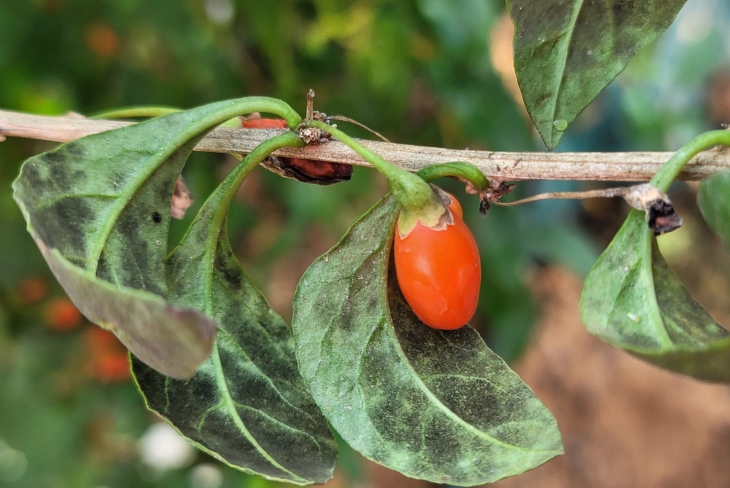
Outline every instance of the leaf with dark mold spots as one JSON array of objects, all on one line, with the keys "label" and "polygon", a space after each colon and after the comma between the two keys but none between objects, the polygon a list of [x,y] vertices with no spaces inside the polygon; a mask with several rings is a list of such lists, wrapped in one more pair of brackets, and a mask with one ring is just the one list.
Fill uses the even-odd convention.
[{"label": "leaf with dark mold spots", "polygon": [[[178,203],[173,211],[180,215],[191,201],[182,184],[178,184],[178,177],[195,144],[212,128],[236,114],[230,112],[250,102],[225,101],[153,119],[131,126],[82,138],[26,160],[13,184],[14,196],[28,224],[28,229],[39,244],[48,250],[46,257],[56,254],[70,266],[78,266],[79,276],[87,276],[88,284],[66,291],[81,310],[90,290],[105,282],[118,287],[118,293],[98,295],[115,301],[105,304],[113,309],[123,297],[138,297],[132,289],[150,292],[161,297],[168,297],[165,266],[172,198],[176,190]],[[162,358],[177,357],[163,372],[175,377],[189,376],[211,350],[213,335],[209,334],[210,321],[196,311],[189,317],[197,317],[200,342],[174,338],[175,326],[156,330],[156,322],[148,323],[145,329],[116,315],[113,330],[131,350],[150,365],[159,364],[150,358],[149,350],[158,351]],[[168,320],[179,321],[180,335],[194,322],[183,323],[178,314],[170,313]],[[149,342],[151,337],[160,342],[149,348],[134,349]]]},{"label": "leaf with dark mold spots", "polygon": [[227,235],[225,196],[236,190],[233,172],[207,200],[184,239],[166,261],[170,297],[177,303],[202,310],[218,322],[219,328],[212,356],[191,379],[183,382],[166,378],[140,362],[133,361],[133,373],[149,407],[164,417],[185,436],[201,448],[235,467],[271,478],[299,484],[322,483],[331,477],[336,455],[336,444],[325,419],[317,408],[298,372],[290,330],[284,320],[271,309],[265,299],[244,274],[230,247]]},{"label": "leaf with dark mold spots", "polygon": [[408,306],[399,290],[391,261],[391,249],[399,207],[394,197],[387,196],[354,224],[339,243],[313,263],[303,276],[296,290],[292,325],[301,372],[315,400],[332,425],[348,444],[366,457],[408,476],[443,483],[468,486],[490,482],[534,468],[562,452],[560,433],[552,415],[502,359],[489,349],[476,331],[467,326],[454,331],[435,330],[423,324]]}]

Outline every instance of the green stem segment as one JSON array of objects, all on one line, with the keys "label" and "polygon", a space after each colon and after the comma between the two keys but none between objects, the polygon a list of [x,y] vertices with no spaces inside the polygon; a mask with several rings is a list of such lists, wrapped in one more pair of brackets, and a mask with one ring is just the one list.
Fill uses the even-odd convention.
[{"label": "green stem segment", "polygon": [[[162,116],[183,111],[182,109],[172,107],[156,106],[137,106],[117,109],[97,114],[90,118],[95,119],[147,118]],[[269,113],[280,116],[286,120],[290,129],[296,128],[301,122],[301,117],[287,104],[283,101],[266,97],[250,97],[242,100],[248,100],[256,102],[256,107],[249,111],[238,114],[258,112]],[[226,127],[240,127],[240,122],[237,116],[221,123],[220,125]]]},{"label": "green stem segment", "polygon": [[287,132],[267,140],[258,145],[232,170],[220,186],[222,194],[221,198],[218,203],[215,217],[213,222],[216,228],[222,227],[224,221],[231,203],[237,190],[254,168],[273,152],[284,147],[289,147],[300,148],[306,146],[296,133],[292,132]]},{"label": "green stem segment", "polygon": [[696,137],[679,149],[651,180],[650,184],[662,191],[666,193],[672,183],[685,165],[695,156],[702,151],[717,145],[730,146],[730,132],[725,130],[718,130],[704,133]]},{"label": "green stem segment", "polygon": [[421,169],[416,174],[425,181],[429,182],[442,177],[455,177],[461,180],[467,181],[478,191],[483,191],[488,189],[489,185],[489,181],[480,170],[471,164],[463,162],[451,162],[447,163],[438,164]]},{"label": "green stem segment", "polygon": [[[265,97],[247,97],[238,99],[224,101],[213,104],[216,108],[205,115],[197,118],[177,132],[171,133],[159,148],[159,152],[154,157],[158,164],[148,164],[136,174],[120,195],[118,203],[114,205],[103,227],[99,232],[99,237],[89,252],[87,259],[88,266],[87,273],[95,275],[101,255],[117,219],[134,192],[138,190],[152,175],[172,154],[194,138],[236,116],[256,112],[263,112],[275,114],[285,119],[290,128],[296,128],[301,122],[301,117],[287,104],[281,100]],[[172,113],[164,117],[181,117],[181,114]]]},{"label": "green stem segment", "polygon": [[144,117],[144,118],[161,116],[182,111],[182,109],[172,107],[152,106],[136,106],[132,107],[121,108],[96,114],[90,117],[93,119],[110,119],[131,118]]},{"label": "green stem segment", "polygon": [[322,122],[310,120],[305,125],[309,127],[315,127],[327,132],[352,149],[359,155],[372,164],[372,166],[384,175],[388,180],[391,190],[404,210],[417,212],[424,211],[428,212],[436,206],[440,207],[439,213],[444,214],[443,206],[435,195],[433,191],[423,179],[416,175],[391,164],[380,156],[366,148],[349,136],[336,128]]}]

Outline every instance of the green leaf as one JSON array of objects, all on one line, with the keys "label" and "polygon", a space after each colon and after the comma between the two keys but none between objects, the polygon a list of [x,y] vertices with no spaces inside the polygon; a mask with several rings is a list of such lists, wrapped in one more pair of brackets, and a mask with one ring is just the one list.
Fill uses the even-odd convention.
[{"label": "green leaf", "polygon": [[[170,365],[178,366],[175,370],[178,374],[190,376],[196,371],[181,369],[187,365],[168,355],[175,350],[197,350],[196,345],[209,339],[205,336],[201,338],[201,333],[216,329],[216,323],[190,308],[174,306],[159,296],[127,288],[121,288],[115,285],[87,274],[64,258],[58,251],[41,247],[42,252],[50,268],[68,295],[82,299],[78,302],[82,312],[89,320],[115,332],[130,349],[149,359],[153,367],[162,370],[171,369]],[[120,317],[124,324],[124,329],[116,330],[114,323],[107,323],[108,317]],[[205,324],[206,328],[201,331],[200,323]]]},{"label": "green leaf", "polygon": [[536,2],[532,0],[512,0],[507,4],[515,26],[514,47],[515,68],[523,97],[529,113],[543,140],[549,149],[554,149],[568,126],[577,116],[624,68],[635,54],[670,26],[686,0],[670,0],[659,2],[648,0],[625,1],[621,0],[595,1],[575,0]]},{"label": "green leaf", "polygon": [[477,332],[467,326],[455,331],[441,331],[429,328],[419,321],[402,298],[390,262],[391,248],[398,206],[393,196],[384,199],[352,227],[340,243],[313,263],[304,275],[297,289],[294,301],[293,327],[300,369],[317,403],[338,433],[354,448],[368,458],[412,477],[458,485],[474,485],[493,481],[531,469],[563,451],[555,419],[533,393],[499,357],[487,348]]},{"label": "green leaf", "polygon": [[713,320],[692,297],[669,268],[659,252],[655,238],[648,227],[642,212],[633,210],[609,246],[600,257],[585,280],[580,303],[582,319],[588,330],[607,342],[666,369],[707,381],[730,382],[730,334]]},{"label": "green leaf", "polygon": [[[238,114],[254,111],[273,111],[295,123],[298,116],[287,105],[275,100],[255,97],[214,103],[194,109],[157,118],[132,126],[82,138],[27,160],[13,185],[15,198],[27,222],[29,231],[47,258],[52,255],[63,259],[64,264],[49,263],[63,285],[72,274],[77,285],[65,290],[81,312],[99,325],[114,332],[125,345],[144,362],[163,373],[178,378],[190,377],[211,352],[216,324],[197,311],[166,306],[157,308],[157,316],[138,313],[151,303],[160,303],[154,295],[165,297],[167,293],[164,269],[170,214],[170,201],[177,178],[194,145],[208,130]],[[134,314],[128,313],[130,305],[137,297],[145,301]],[[110,293],[104,282],[117,285],[116,292]]]},{"label": "green leaf", "polygon": [[725,171],[712,176],[701,181],[698,196],[698,203],[703,216],[708,224],[724,241],[726,245],[730,247],[730,171]]},{"label": "green leaf", "polygon": [[[248,163],[260,155],[261,160],[267,155],[255,151],[237,167],[208,199],[182,242],[166,261],[170,297],[173,302],[203,311],[220,323],[212,355],[189,381],[181,381],[165,377],[135,359],[132,364],[137,383],[149,407],[167,419],[179,432],[204,451],[236,468],[272,479],[300,484],[323,483],[332,476],[337,452],[336,442],[324,418],[311,397],[298,371],[291,332],[284,320],[272,310],[264,298],[244,274],[231,249],[226,232],[226,217],[231,199],[245,176],[258,162]],[[279,141],[278,147],[291,146],[301,142],[295,134],[289,133],[269,141]]]}]

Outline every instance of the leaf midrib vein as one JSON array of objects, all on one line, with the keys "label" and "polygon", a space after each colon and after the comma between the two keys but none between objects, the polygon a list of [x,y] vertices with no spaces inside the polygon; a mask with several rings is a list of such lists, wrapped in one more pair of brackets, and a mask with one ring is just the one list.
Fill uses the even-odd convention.
[{"label": "leaf midrib vein", "polygon": [[239,430],[263,458],[267,460],[274,467],[291,476],[296,480],[303,481],[307,481],[282,466],[263,449],[246,427],[237,412],[235,406],[236,405],[231,395],[226,381],[224,375],[221,361],[217,346],[213,348],[212,356],[215,367],[215,374],[216,382],[222,394],[227,408],[234,423]]},{"label": "leaf midrib vein", "polygon": [[93,247],[89,261],[89,272],[95,275],[98,266],[98,262],[102,252],[106,245],[112,230],[115,227],[119,217],[136,193],[147,180],[179,149],[186,143],[178,144],[178,138],[172,138],[159,152],[160,156],[159,164],[151,164],[148,159],[153,158],[158,155],[152,152],[145,160],[145,164],[141,165],[147,171],[141,171],[124,189],[119,195],[118,201],[112,205],[98,233],[96,243]]},{"label": "leaf midrib vein", "polygon": [[[282,466],[263,449],[246,427],[236,410],[236,404],[231,395],[223,369],[216,340],[213,347],[212,355],[216,382],[226,404],[227,409],[236,426],[262,457],[267,460],[270,464],[283,472],[288,474],[298,481],[307,481]],[[211,316],[210,305],[212,301],[212,281],[215,268],[214,263],[218,240],[222,229],[213,229],[206,243],[205,254],[203,261],[203,281],[205,301],[203,306],[205,315]],[[222,329],[218,326],[217,333],[221,333]]]},{"label": "leaf midrib vein", "polygon": [[567,65],[567,60],[577,21],[577,20],[585,0],[578,0],[571,16],[566,42],[560,44],[560,47],[562,64],[559,69],[560,78],[557,89],[553,98],[553,106],[551,111],[550,136],[551,143],[553,139],[553,135],[556,130],[552,122],[556,120],[558,99],[560,98],[562,86],[565,79],[565,69]]},{"label": "leaf midrib vein", "polygon": [[264,411],[260,409],[247,405],[236,402],[235,405],[240,408],[244,410],[250,410],[256,412],[260,414],[267,419],[274,423],[278,425],[282,428],[291,432],[301,434],[307,437],[321,450],[321,446],[318,440],[314,436],[307,432],[303,430],[298,429],[270,415]]},{"label": "leaf midrib vein", "polygon": [[[307,412],[289,402],[283,395],[270,377],[263,372],[259,367],[233,338],[228,332],[220,328],[218,330],[221,335],[225,336],[228,340],[246,358],[251,365],[253,365],[260,374],[266,380],[273,390],[277,392],[282,401],[295,410],[299,411],[313,421],[314,421],[313,417]],[[269,416],[266,413],[258,409],[254,409],[259,411],[263,414]],[[248,408],[254,408],[249,406],[248,406]],[[278,422],[281,421],[274,419]]]}]

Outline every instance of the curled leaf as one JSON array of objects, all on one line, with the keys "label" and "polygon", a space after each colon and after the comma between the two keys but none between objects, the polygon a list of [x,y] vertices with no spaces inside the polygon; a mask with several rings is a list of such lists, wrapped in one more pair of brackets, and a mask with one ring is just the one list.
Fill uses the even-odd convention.
[{"label": "curled leaf", "polygon": [[[167,372],[172,376],[184,378],[192,376],[198,367],[209,355],[209,351],[198,346],[211,342],[216,331],[216,323],[191,308],[174,306],[157,295],[143,291],[119,287],[103,280],[90,276],[64,258],[57,250],[49,250],[39,243],[42,252],[51,270],[69,296],[74,298],[76,306],[91,321],[103,328],[115,333],[122,343],[157,370]],[[187,351],[188,357],[182,359],[173,353],[182,350]],[[122,329],[116,324],[123,324]]]},{"label": "curled leaf", "polygon": [[[99,324],[113,331],[138,358],[167,375],[178,378],[189,377],[210,353],[216,325],[198,311],[189,309],[183,321],[173,307],[167,307],[168,315],[163,322],[148,316],[143,325],[125,316],[122,304],[141,296],[136,290],[167,297],[164,265],[166,256],[172,195],[179,175],[192,149],[208,130],[232,117],[261,106],[270,106],[277,110],[284,103],[263,98],[248,98],[215,103],[187,111],[175,113],[104,133],[88,136],[26,160],[13,186],[15,199],[24,215],[30,232],[47,257],[56,254],[65,260],[64,273],[73,265],[75,280],[85,284],[65,291],[81,311],[102,308],[115,312],[103,316],[104,322]],[[95,298],[112,301],[93,304],[86,303],[93,289]],[[107,294],[103,281],[118,286],[115,293]],[[56,275],[62,285],[65,277]],[[170,322],[177,322],[178,327],[171,327]],[[154,347],[139,346],[153,343]]]},{"label": "curled leaf", "polygon": [[[231,249],[225,229],[230,198],[238,187],[247,164],[245,159],[207,200],[183,241],[167,259],[166,266],[170,297],[174,303],[200,310],[217,321],[219,326],[212,355],[188,381],[180,381],[166,377],[133,359],[133,373],[149,408],[163,416],[183,435],[204,451],[238,469],[277,480],[299,484],[324,483],[332,476],[337,452],[335,440],[325,420],[308,391],[297,368],[291,331],[282,318],[275,313],[243,272]],[[292,132],[279,137],[289,145],[299,141]]]},{"label": "curled leaf", "polygon": [[429,328],[419,321],[400,294],[390,262],[391,250],[398,208],[395,198],[388,196],[367,213],[334,248],[315,261],[302,278],[295,294],[293,325],[300,370],[315,400],[335,429],[351,446],[368,458],[412,477],[459,485],[473,485],[490,482],[531,469],[562,452],[560,436],[554,418],[533,393],[505,363],[485,345],[477,332],[467,326],[455,331],[441,331]]},{"label": "curled leaf", "polygon": [[730,382],[730,334],[723,328],[695,301],[670,269],[659,252],[656,241],[641,212],[633,210],[609,246],[599,258],[585,280],[580,303],[582,320],[589,331],[609,343],[664,368],[707,381]]}]

